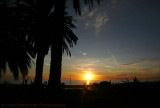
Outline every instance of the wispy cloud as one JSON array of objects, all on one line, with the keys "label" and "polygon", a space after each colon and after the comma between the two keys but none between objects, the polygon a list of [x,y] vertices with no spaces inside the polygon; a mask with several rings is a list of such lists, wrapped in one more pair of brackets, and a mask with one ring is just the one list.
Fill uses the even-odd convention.
[{"label": "wispy cloud", "polygon": [[80,70],[82,72],[90,72],[96,70],[89,65],[85,64],[86,65],[76,66],[70,66],[73,68],[77,70]]},{"label": "wispy cloud", "polygon": [[140,62],[133,62],[131,63],[119,64],[125,66],[138,64],[138,63],[142,63]]},{"label": "wispy cloud", "polygon": [[108,18],[106,13],[104,11],[103,13],[99,13],[95,19],[94,21],[94,25],[93,26],[95,27],[96,31],[96,35],[98,35],[102,28],[109,20],[109,18]]},{"label": "wispy cloud", "polygon": [[84,55],[84,56],[88,54],[85,52],[83,52],[82,55]]},{"label": "wispy cloud", "polygon": [[112,68],[112,66],[106,65],[105,66],[105,67],[110,68]]},{"label": "wispy cloud", "polygon": [[119,63],[118,63],[116,58],[109,48],[107,48],[108,53],[112,56],[111,57],[117,66],[118,67],[119,67]]},{"label": "wispy cloud", "polygon": [[71,67],[78,70],[83,70],[82,67],[72,66]]},{"label": "wispy cloud", "polygon": [[119,64],[122,66],[135,65],[143,63],[149,63],[154,61],[152,58],[151,60],[147,60],[139,61],[129,63]]},{"label": "wispy cloud", "polygon": [[82,12],[82,16],[77,18],[80,20],[82,20],[86,29],[90,28],[94,28],[95,30],[96,35],[100,34],[99,33],[102,29],[105,24],[109,21],[109,17],[107,15],[106,11],[101,11],[102,9],[102,7],[99,7],[92,9],[90,12],[89,9],[86,5],[84,8],[83,6]]},{"label": "wispy cloud", "polygon": [[96,35],[100,35],[99,34],[103,29],[106,24],[113,18],[111,17],[118,15],[120,10],[123,9],[123,6],[126,6],[129,0],[102,0],[100,6],[94,4],[94,7],[90,10],[89,11],[89,7],[85,5],[82,9],[82,13],[80,17],[78,17],[78,20],[83,21],[80,23],[84,24],[85,28],[88,29],[93,29],[95,31]]}]

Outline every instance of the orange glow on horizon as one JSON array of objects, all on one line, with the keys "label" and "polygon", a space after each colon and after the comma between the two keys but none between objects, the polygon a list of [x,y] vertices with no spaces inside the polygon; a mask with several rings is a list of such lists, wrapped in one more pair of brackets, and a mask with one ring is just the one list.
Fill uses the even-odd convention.
[{"label": "orange glow on horizon", "polygon": [[[62,80],[70,80],[70,76],[71,78],[71,80],[83,80],[87,82],[89,80],[90,83],[94,81],[95,80],[125,80],[127,79],[132,80],[135,76],[140,80],[160,80],[160,77],[159,68],[150,68],[152,69],[148,70],[147,69],[148,74],[145,74],[145,72],[146,70],[129,70],[110,70],[106,71],[100,70],[99,71],[95,69],[91,70],[87,69],[79,70],[78,69],[73,71],[71,70],[67,70],[67,69],[62,71],[61,81]],[[9,68],[6,73],[7,74],[3,74],[2,72],[2,76],[1,78],[2,80],[9,79],[13,79],[13,75],[10,71]],[[26,78],[30,78],[30,79],[34,80],[35,76],[35,73],[34,69],[31,69],[26,77]],[[49,78],[49,73],[48,71],[44,69],[43,76],[43,80],[48,80]],[[20,72],[19,77],[19,79],[22,79],[22,76]],[[128,73],[129,74],[124,74],[124,73]]]}]

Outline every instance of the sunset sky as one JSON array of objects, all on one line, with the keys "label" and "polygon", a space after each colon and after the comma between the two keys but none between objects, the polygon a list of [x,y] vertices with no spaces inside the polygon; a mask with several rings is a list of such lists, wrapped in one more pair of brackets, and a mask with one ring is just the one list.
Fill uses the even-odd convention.
[{"label": "sunset sky", "polygon": [[[73,30],[79,39],[76,46],[70,49],[72,54],[71,58],[64,53],[63,55],[62,72],[62,80],[69,80],[70,74],[73,80],[81,80],[85,79],[85,74],[92,73],[92,80],[110,80],[129,79],[135,76],[139,79],[143,79],[148,80],[152,79],[156,80],[160,80],[160,5],[160,0],[103,0],[99,7],[95,2],[94,8],[89,11],[88,7],[82,3],[82,11],[81,16],[76,15],[74,10],[73,10],[71,1],[68,0],[67,5],[67,10],[69,15],[73,15],[75,20],[76,20],[75,24],[77,28]],[[44,69],[44,73],[43,78],[47,80],[49,75],[50,59],[50,53],[45,57]],[[29,73],[29,77],[34,77],[35,73],[35,69],[33,65]],[[5,78],[9,77],[11,73],[7,73],[4,77]]]}]

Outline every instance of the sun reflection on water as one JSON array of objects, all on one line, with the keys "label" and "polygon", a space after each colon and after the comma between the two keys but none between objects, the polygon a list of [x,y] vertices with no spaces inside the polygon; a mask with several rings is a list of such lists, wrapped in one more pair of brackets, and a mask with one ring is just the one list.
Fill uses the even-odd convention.
[{"label": "sun reflection on water", "polygon": [[91,84],[90,83],[90,80],[87,80],[87,85]]}]

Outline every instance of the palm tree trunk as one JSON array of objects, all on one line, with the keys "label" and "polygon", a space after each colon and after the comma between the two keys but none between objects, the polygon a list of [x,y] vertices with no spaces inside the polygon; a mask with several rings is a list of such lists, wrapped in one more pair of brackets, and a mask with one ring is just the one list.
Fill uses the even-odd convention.
[{"label": "palm tree trunk", "polygon": [[55,29],[55,37],[54,35],[52,41],[53,39],[51,50],[51,59],[50,72],[48,84],[49,88],[59,89],[60,87],[61,81],[61,77],[62,55],[62,48],[63,36],[64,26],[63,28],[64,24],[64,20],[65,4],[65,0],[56,0],[55,6],[54,17],[54,22],[55,20],[54,25],[56,26]]},{"label": "palm tree trunk", "polygon": [[39,53],[37,54],[36,65],[36,71],[35,78],[35,82],[34,82],[36,86],[41,86],[42,85],[42,81],[43,69],[44,60],[45,54],[41,53]]},{"label": "palm tree trunk", "polygon": [[59,89],[61,82],[61,73],[62,59],[62,49],[59,45],[58,47],[52,46],[51,51],[51,64],[50,71],[49,80],[48,84],[49,88]]}]

